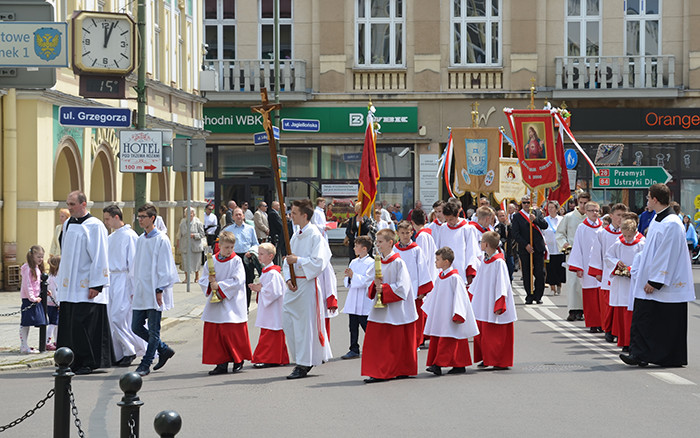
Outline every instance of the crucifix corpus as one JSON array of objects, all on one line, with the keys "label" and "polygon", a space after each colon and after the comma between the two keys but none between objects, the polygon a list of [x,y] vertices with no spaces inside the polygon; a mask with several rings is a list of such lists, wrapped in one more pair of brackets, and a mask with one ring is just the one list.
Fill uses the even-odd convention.
[{"label": "crucifix corpus", "polygon": [[[269,143],[269,147],[272,172],[275,180],[277,192],[281,210],[284,208],[284,196],[282,190],[279,167],[278,163],[276,146],[270,113],[281,108],[280,103],[272,104],[268,102],[267,88],[262,88],[260,93],[262,102],[261,105],[251,107],[251,111],[261,114],[263,118],[263,127],[266,131]],[[290,238],[286,220],[286,212],[283,212],[279,215],[282,216],[283,226],[282,225],[285,246],[287,254],[291,254]],[[296,286],[296,276],[292,265],[289,265],[292,285]]]}]

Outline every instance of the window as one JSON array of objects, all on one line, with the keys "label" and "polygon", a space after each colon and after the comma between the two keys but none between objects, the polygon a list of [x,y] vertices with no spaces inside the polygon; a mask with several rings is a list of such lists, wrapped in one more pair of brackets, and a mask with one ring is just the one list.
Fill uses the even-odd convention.
[{"label": "window", "polygon": [[659,50],[661,42],[661,0],[626,0],[625,20],[626,24],[626,54],[631,56],[644,55],[659,55]]},{"label": "window", "polygon": [[[260,58],[264,60],[270,60],[274,59],[274,0],[260,0],[259,28],[260,32]],[[293,55],[292,30],[292,0],[279,0],[279,45],[280,43],[279,56],[280,59],[292,59]]]},{"label": "window", "polygon": [[154,41],[152,42],[154,50],[153,51],[153,76],[154,80],[160,80],[161,76],[161,46],[162,42],[161,35],[161,14],[159,0],[155,0],[151,3],[152,7],[152,14],[154,26]]},{"label": "window", "polygon": [[404,0],[356,0],[355,20],[356,26],[356,42],[355,59],[356,65],[366,67],[404,67],[405,60],[404,35],[405,21]]},{"label": "window", "polygon": [[236,56],[236,40],[235,0],[205,0],[204,25],[204,41],[207,46],[207,50],[206,59],[221,60],[233,60]]},{"label": "window", "polygon": [[601,24],[600,0],[567,0],[566,7],[566,56],[600,56]]},{"label": "window", "polygon": [[451,53],[451,66],[501,66],[501,0],[451,0],[451,22],[450,31]]}]

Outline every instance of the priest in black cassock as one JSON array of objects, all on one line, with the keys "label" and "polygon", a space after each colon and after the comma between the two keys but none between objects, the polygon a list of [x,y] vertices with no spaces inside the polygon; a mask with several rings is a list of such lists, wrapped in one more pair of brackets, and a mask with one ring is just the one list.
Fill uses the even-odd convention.
[{"label": "priest in black cassock", "polygon": [[[525,304],[531,304],[536,303],[541,304],[545,286],[545,270],[544,266],[546,247],[543,235],[541,231],[549,227],[540,209],[531,209],[531,201],[529,196],[524,196],[521,200],[521,210],[515,213],[511,222],[513,239],[518,243],[518,252],[521,264],[523,282],[526,293]],[[534,276],[534,291],[531,290],[530,276],[532,271]],[[532,243],[530,239],[530,227],[532,227]],[[530,265],[530,254],[532,254],[532,269]]]},{"label": "priest in black cassock", "polygon": [[695,295],[692,271],[685,238],[685,230],[680,218],[669,205],[671,193],[669,188],[664,184],[656,184],[651,186],[647,197],[649,209],[656,211],[656,216],[650,223],[644,248],[635,258],[631,270],[631,294],[633,298],[629,307],[633,314],[630,336],[630,347],[628,355],[620,354],[621,361],[629,365],[646,366],[650,363],[668,367],[687,366],[687,302],[695,300]]}]

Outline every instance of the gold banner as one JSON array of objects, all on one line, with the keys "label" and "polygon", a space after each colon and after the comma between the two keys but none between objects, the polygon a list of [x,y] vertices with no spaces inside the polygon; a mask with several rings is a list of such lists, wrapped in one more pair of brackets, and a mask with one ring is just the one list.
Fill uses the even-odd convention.
[{"label": "gold banner", "polygon": [[459,196],[463,195],[465,192],[484,193],[499,191],[500,174],[499,176],[500,134],[497,128],[453,128],[452,132],[455,162],[455,174],[453,187]]},{"label": "gold banner", "polygon": [[519,201],[526,193],[526,188],[522,180],[521,170],[517,158],[500,158],[500,187],[498,191],[494,193],[494,198],[500,203],[504,199]]}]

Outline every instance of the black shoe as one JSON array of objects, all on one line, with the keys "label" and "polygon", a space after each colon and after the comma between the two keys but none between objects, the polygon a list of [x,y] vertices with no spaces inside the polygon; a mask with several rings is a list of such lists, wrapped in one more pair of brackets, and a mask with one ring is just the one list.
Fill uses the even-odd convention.
[{"label": "black shoe", "polygon": [[543,301],[541,300],[537,300],[536,303],[539,304],[543,304]]},{"label": "black shoe", "polygon": [[242,369],[244,362],[243,360],[242,362],[238,363],[234,363],[232,370],[232,374],[233,373],[243,370]]},{"label": "black shoe", "polygon": [[511,368],[507,367],[494,366],[493,369],[494,370],[508,370]]},{"label": "black shoe", "polygon": [[91,374],[93,370],[89,367],[85,366],[77,369],[74,372],[75,375],[87,375]]},{"label": "black shoe", "polygon": [[477,367],[482,368],[488,367],[483,363],[485,362],[481,361],[478,365],[477,363]]},{"label": "black shoe", "polygon": [[383,379],[371,377],[368,378],[364,379],[364,383],[368,384],[373,383],[383,382],[389,379]]},{"label": "black shoe", "polygon": [[218,364],[214,369],[208,372],[209,375],[215,375],[226,374],[228,371],[228,362],[226,363]]},{"label": "black shoe", "polygon": [[454,367],[448,371],[447,374],[462,374],[466,373],[466,368],[464,367]]},{"label": "black shoe", "polygon": [[115,364],[115,366],[120,367],[127,367],[131,366],[136,357],[136,355],[128,355],[130,356],[125,356],[119,361]]},{"label": "black shoe", "polygon": [[162,352],[159,352],[159,359],[157,363],[153,368],[153,370],[158,370],[164,366],[166,364],[168,360],[174,356],[175,352],[170,347],[166,347]]},{"label": "black shoe", "polygon": [[623,346],[622,348],[622,352],[625,353],[629,353],[629,346]]},{"label": "black shoe", "polygon": [[437,376],[441,376],[442,374],[442,372],[441,367],[440,367],[436,365],[431,365],[425,369],[427,371],[436,375]]},{"label": "black shoe", "polygon": [[641,360],[638,358],[630,354],[626,355],[624,354],[620,354],[619,356],[622,361],[626,364],[628,365],[644,367],[648,366],[648,362]]},{"label": "black shoe", "polygon": [[584,321],[584,316],[583,311],[577,311],[576,318],[577,321]]},{"label": "black shoe", "polygon": [[610,332],[605,332],[605,338],[606,342],[612,343],[616,342],[616,337]]},{"label": "black shoe", "polygon": [[576,315],[574,311],[569,311],[569,315],[567,316],[566,320],[572,322],[576,320]]},{"label": "black shoe", "polygon": [[534,302],[530,299],[531,300],[526,299],[525,302],[526,305],[532,305],[533,303]]},{"label": "black shoe", "polygon": [[147,375],[150,374],[150,367],[147,365],[140,364],[136,370],[135,372],[142,377]]},{"label": "black shoe", "polygon": [[341,359],[345,359],[343,360],[358,358],[360,357],[360,354],[357,352],[350,350],[352,351],[348,351],[345,355],[341,356]]},{"label": "black shoe", "polygon": [[297,365],[294,369],[291,374],[287,376],[287,379],[297,379],[306,377],[308,373],[312,367],[310,366],[303,366]]},{"label": "black shoe", "polygon": [[260,363],[255,363],[257,364],[253,364],[253,367],[257,369],[269,368],[270,367],[276,367],[280,365],[278,364]]}]

